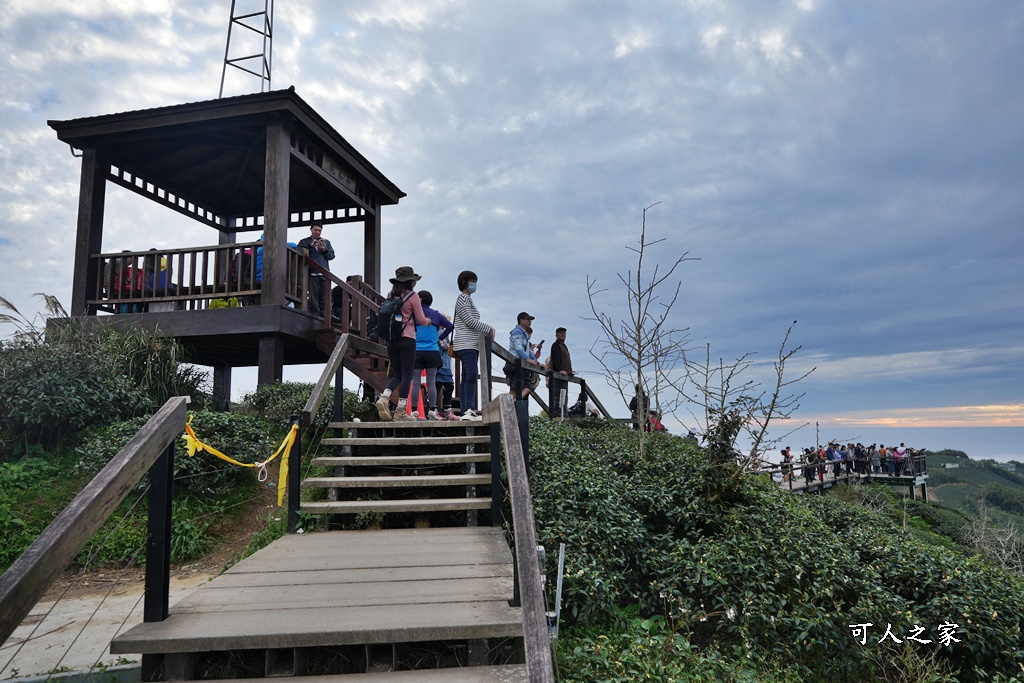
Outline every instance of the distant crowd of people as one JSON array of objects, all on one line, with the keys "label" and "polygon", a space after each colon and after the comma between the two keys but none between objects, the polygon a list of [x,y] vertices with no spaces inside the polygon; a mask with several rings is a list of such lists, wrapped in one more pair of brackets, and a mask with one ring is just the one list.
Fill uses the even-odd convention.
[{"label": "distant crowd of people", "polygon": [[868,446],[858,443],[840,444],[832,443],[814,448],[804,448],[802,454],[794,454],[789,446],[781,450],[783,482],[794,481],[801,471],[806,482],[824,481],[828,478],[836,479],[845,474],[903,476],[917,474],[913,457],[925,454],[923,449],[908,448],[901,442],[897,447],[872,444]]}]

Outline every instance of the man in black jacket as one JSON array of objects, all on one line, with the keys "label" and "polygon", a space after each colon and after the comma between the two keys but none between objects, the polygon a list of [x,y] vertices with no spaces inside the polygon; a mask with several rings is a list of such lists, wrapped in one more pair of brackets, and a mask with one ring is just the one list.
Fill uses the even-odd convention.
[{"label": "man in black jacket", "polygon": [[[550,369],[556,372],[571,376],[575,373],[572,368],[570,354],[565,344],[566,328],[560,327],[555,330],[556,341],[552,344],[550,354]],[[561,409],[563,392],[567,404],[568,398],[568,381],[553,377],[550,382],[549,404],[552,417],[558,417],[562,415]]]}]

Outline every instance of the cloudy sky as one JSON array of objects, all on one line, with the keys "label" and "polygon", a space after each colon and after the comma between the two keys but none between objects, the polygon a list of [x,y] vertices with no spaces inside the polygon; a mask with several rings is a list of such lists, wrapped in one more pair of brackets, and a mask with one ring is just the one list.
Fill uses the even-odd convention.
[{"label": "cloudy sky", "polygon": [[[670,264],[684,252],[694,257],[677,271],[682,287],[673,322],[727,360],[749,351],[768,362],[793,319],[800,369],[818,368],[803,384],[802,419],[867,431],[873,426],[1024,426],[1024,88],[1024,5],[1018,1],[738,0],[479,2],[461,0],[277,1],[272,87],[295,89],[409,196],[384,212],[384,270],[413,264],[443,309],[454,301],[456,272],[469,267],[480,275],[478,306],[504,342],[521,308],[536,316],[537,337],[552,341],[555,326],[566,325],[574,361],[598,387],[602,384],[587,350],[599,336],[588,315],[587,276],[611,288],[598,303],[617,317],[626,303],[615,275],[630,270],[644,206],[649,237],[663,238],[647,261]],[[45,122],[210,99],[217,97],[230,3],[192,0],[3,0],[0,28],[3,127],[0,131],[0,292],[28,312],[39,308],[30,295],[41,290],[69,301],[79,164]],[[105,251],[214,244],[208,229],[109,186]],[[225,95],[251,92],[257,81],[230,77]],[[333,271],[357,272],[359,259],[341,255]],[[336,247],[346,239],[344,227],[327,228]],[[236,372],[236,391],[248,380]]]}]

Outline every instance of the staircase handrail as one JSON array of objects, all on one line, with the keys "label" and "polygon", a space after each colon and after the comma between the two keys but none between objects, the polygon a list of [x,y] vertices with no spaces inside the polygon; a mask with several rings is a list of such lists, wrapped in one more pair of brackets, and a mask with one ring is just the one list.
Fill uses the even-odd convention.
[{"label": "staircase handrail", "polygon": [[[0,578],[0,644],[6,641],[25,617],[136,485],[172,446],[185,427],[187,398],[175,396],[166,402],[14,562]],[[153,542],[152,537],[147,543],[147,549]]]},{"label": "staircase handrail", "polygon": [[505,392],[485,408],[485,418],[493,417],[493,406],[497,405],[498,418],[505,456],[514,532],[516,574],[519,582],[524,633],[524,645],[528,682],[533,683],[554,683],[553,663],[546,614],[542,575],[543,569],[540,565],[532,499],[513,397]]},{"label": "staircase handrail", "polygon": [[[354,303],[364,306],[367,310],[377,312],[385,298],[363,282],[364,287],[368,292],[361,291],[353,287],[347,282],[309,257],[307,250],[304,257],[310,273],[316,272],[324,276],[326,280],[339,286],[345,294],[352,298]],[[324,329],[331,329],[332,291],[333,287],[328,286],[325,282],[323,314],[324,319]]]},{"label": "staircase handrail", "polygon": [[[613,419],[609,412],[600,401],[587,383],[585,379],[544,368],[527,366],[527,370],[544,377],[581,385],[582,390],[594,404],[605,418]],[[491,341],[492,354],[505,361],[520,365],[522,364],[522,360],[496,342]],[[551,416],[550,408],[543,399],[538,396],[535,391],[531,390],[531,395],[541,408]]]}]

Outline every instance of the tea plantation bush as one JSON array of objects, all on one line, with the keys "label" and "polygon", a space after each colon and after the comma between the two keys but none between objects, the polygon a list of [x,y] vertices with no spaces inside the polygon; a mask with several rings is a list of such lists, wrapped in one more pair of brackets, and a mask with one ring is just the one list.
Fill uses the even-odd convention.
[{"label": "tea plantation bush", "polygon": [[70,323],[45,331],[29,327],[0,343],[0,412],[4,417],[0,430],[0,458],[21,456],[35,444],[56,451],[73,434],[88,427],[109,424],[116,420],[147,414],[174,395],[198,396],[206,378],[205,373],[185,364],[181,347],[173,338],[163,337],[136,330],[121,332],[106,328],[86,330],[76,323]]},{"label": "tea plantation bush", "polygon": [[[254,392],[243,395],[242,411],[258,417],[268,422],[276,429],[285,430],[290,426],[291,416],[299,414],[312,394],[315,385],[311,383],[285,382],[278,382],[258,387]],[[326,431],[328,423],[333,419],[334,403],[334,390],[329,388],[316,415],[311,418],[311,430],[322,435]],[[344,389],[344,418],[348,420],[371,406],[367,402],[361,401],[355,393]]]},{"label": "tea plantation bush", "polygon": [[[702,451],[690,442],[667,435],[653,435],[651,458],[637,460],[635,434],[613,425],[601,430],[586,430],[538,419],[531,421],[532,485],[541,541],[553,563],[560,542],[567,543],[562,615],[583,630],[607,625],[611,614],[634,605],[642,616],[663,615],[672,632],[685,633],[687,643],[711,644],[722,652],[740,652],[764,670],[775,670],[777,662],[806,678],[857,681],[890,675],[904,656],[888,656],[878,642],[889,623],[901,641],[918,624],[927,630],[919,637],[936,641],[940,624],[955,623],[959,643],[920,645],[920,653],[937,655],[936,670],[960,670],[960,681],[978,680],[975,666],[987,671],[1018,672],[1024,655],[1019,641],[1024,620],[1024,581],[982,561],[918,541],[884,514],[829,496],[800,496],[781,491],[763,476],[747,476],[729,504],[711,505],[702,496],[710,472]],[[854,638],[850,624],[872,623],[865,646]],[[565,668],[584,664],[585,657],[563,652]]]}]

